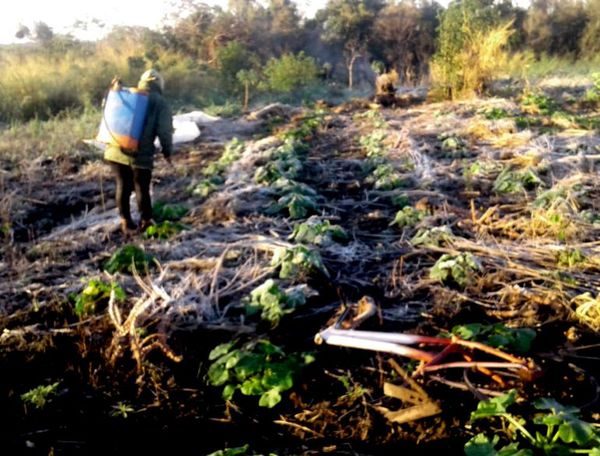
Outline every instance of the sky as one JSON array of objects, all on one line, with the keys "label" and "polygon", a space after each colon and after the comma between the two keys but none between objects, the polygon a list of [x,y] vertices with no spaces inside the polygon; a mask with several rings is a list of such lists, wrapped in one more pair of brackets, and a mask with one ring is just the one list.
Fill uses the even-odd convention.
[{"label": "sky", "polygon": [[[4,8],[0,17],[0,44],[4,44],[17,41],[14,36],[20,24],[32,28],[35,22],[46,22],[55,32],[62,33],[71,31],[70,27],[77,21],[89,22],[93,19],[98,19],[109,26],[114,25],[139,25],[157,28],[166,14],[172,11],[172,2],[167,0],[146,0],[142,2],[127,0],[30,0],[18,0],[11,3],[10,8]],[[306,15],[310,17],[325,4],[327,0],[297,0],[298,7]],[[87,33],[83,32],[74,33],[79,39],[95,39],[101,30],[97,27],[90,27]],[[208,4],[226,8],[228,0],[202,0]]]}]

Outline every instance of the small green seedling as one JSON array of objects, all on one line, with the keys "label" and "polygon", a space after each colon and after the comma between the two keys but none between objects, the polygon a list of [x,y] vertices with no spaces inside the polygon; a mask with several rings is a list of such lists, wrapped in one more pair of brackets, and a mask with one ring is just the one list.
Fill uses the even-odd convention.
[{"label": "small green seedling", "polygon": [[510,167],[506,167],[497,177],[492,188],[496,193],[509,194],[532,190],[543,185],[542,181],[533,170],[529,168],[524,170],[514,171]]},{"label": "small green seedling", "polygon": [[318,251],[302,245],[289,248],[281,247],[276,250],[271,262],[272,266],[280,269],[279,277],[283,279],[292,278],[301,278],[317,270],[329,277],[329,274],[324,265]]},{"label": "small green seedling", "polygon": [[163,240],[168,239],[174,236],[187,228],[183,224],[176,222],[172,222],[167,220],[148,227],[144,233],[144,237],[149,238],[161,239]]},{"label": "small green seedling", "polygon": [[390,226],[407,227],[413,227],[418,223],[425,218],[426,214],[425,212],[416,209],[411,206],[406,206],[397,212],[394,219],[390,224]]},{"label": "small green seedling", "polygon": [[488,120],[497,120],[502,119],[508,117],[509,114],[505,109],[496,107],[493,107],[488,109],[483,112],[484,117]]},{"label": "small green seedling", "polygon": [[337,225],[332,225],[328,220],[322,221],[313,216],[303,223],[296,224],[289,239],[304,244],[312,244],[322,246],[330,245],[335,242],[343,242],[348,240],[348,235],[344,229]]},{"label": "small green seedling", "polygon": [[168,204],[160,202],[156,202],[153,207],[153,217],[157,222],[168,221],[178,221],[187,214],[188,210],[185,206],[177,204]]},{"label": "small green seedling", "polygon": [[420,229],[414,237],[409,242],[414,246],[432,246],[437,247],[450,242],[453,238],[453,234],[449,226],[442,227],[437,227]]},{"label": "small green seedling", "polygon": [[52,397],[56,396],[58,387],[61,382],[57,382],[49,385],[41,385],[32,389],[25,393],[20,396],[22,401],[27,404],[31,405],[38,409],[43,409],[49,401],[51,401]]},{"label": "small green seedling", "polygon": [[247,444],[241,447],[227,448],[222,450],[218,450],[207,455],[208,456],[241,456],[246,455],[249,450],[249,445]]},{"label": "small green seedling", "polygon": [[386,151],[386,146],[384,145],[384,141],[387,135],[385,131],[381,130],[377,130],[367,135],[362,136],[358,139],[360,144],[365,150],[366,156],[370,158],[377,157],[381,157],[385,155]]},{"label": "small green seedling", "polygon": [[278,213],[287,210],[290,218],[295,219],[305,218],[309,213],[317,210],[318,204],[314,198],[300,193],[291,192],[279,198],[277,202],[268,209],[268,213]]},{"label": "small green seedling", "polygon": [[293,312],[297,307],[305,304],[307,296],[314,294],[304,285],[290,288],[287,290],[282,290],[279,285],[272,279],[268,279],[263,284],[251,291],[249,300],[246,303],[246,311],[249,316],[256,314],[260,312],[261,319],[270,322],[273,328],[277,326],[283,316]]},{"label": "small green seedling", "polygon": [[279,347],[264,339],[259,339],[245,344],[240,348],[235,348],[237,342],[232,342],[219,345],[210,352],[209,359],[212,363],[208,369],[206,382],[211,386],[224,386],[222,396],[226,400],[231,400],[237,390],[247,396],[260,396],[259,406],[272,408],[282,400],[281,393],[292,388],[294,378],[304,366],[314,361],[313,355],[305,354],[287,354]]},{"label": "small green seedling", "polygon": [[478,323],[472,323],[470,324],[458,325],[452,328],[451,332],[462,339],[467,340],[471,340],[484,343],[490,346],[498,348],[505,349],[520,353],[527,353],[530,349],[532,343],[536,336],[536,332],[529,328],[509,328],[501,323],[487,325]]},{"label": "small green seedling", "polygon": [[560,251],[556,254],[557,265],[560,267],[565,267],[570,269],[575,267],[585,262],[587,259],[584,253],[579,249],[564,249]]},{"label": "small green seedling", "polygon": [[136,410],[130,405],[125,402],[119,402],[111,408],[114,409],[109,414],[113,417],[125,418],[124,419],[128,418],[129,414],[135,413]]},{"label": "small green seedling", "polygon": [[378,165],[372,172],[372,174],[366,179],[367,183],[373,184],[373,187],[378,190],[388,191],[399,188],[405,185],[405,182],[402,177],[391,164],[387,163]]},{"label": "small green seedling", "polygon": [[126,245],[116,251],[108,261],[104,264],[104,270],[111,274],[114,274],[118,272],[126,272],[133,273],[134,269],[137,271],[147,271],[152,263],[154,258],[150,255],[145,253],[143,249],[134,245]]},{"label": "small green seedling", "polygon": [[475,275],[480,273],[482,269],[477,258],[470,253],[463,253],[456,255],[444,254],[434,265],[430,271],[430,278],[447,284],[452,282],[456,283],[459,287],[463,288],[472,282]]},{"label": "small green seedling", "polygon": [[199,196],[203,198],[207,198],[210,194],[218,190],[219,186],[223,184],[223,180],[220,176],[215,176],[210,178],[202,179],[189,187],[188,190],[191,194],[195,196]]},{"label": "small green seedling", "polygon": [[76,315],[81,318],[94,314],[99,306],[108,302],[112,293],[114,292],[115,300],[118,301],[123,301],[127,298],[124,291],[117,283],[107,283],[98,279],[91,279],[86,286],[78,295],[74,296],[75,307],[74,308]]}]

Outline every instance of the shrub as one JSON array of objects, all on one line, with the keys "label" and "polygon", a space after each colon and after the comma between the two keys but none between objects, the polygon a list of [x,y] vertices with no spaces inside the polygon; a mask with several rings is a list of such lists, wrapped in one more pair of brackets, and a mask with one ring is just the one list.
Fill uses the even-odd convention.
[{"label": "shrub", "polygon": [[278,59],[272,58],[268,61],[264,69],[264,73],[268,87],[276,92],[287,93],[291,92],[303,86],[313,83],[317,78],[319,70],[315,61],[312,57],[306,55],[302,52],[296,55],[292,54],[285,54]]},{"label": "shrub", "polygon": [[120,286],[115,283],[107,283],[97,279],[91,279],[87,285],[78,295],[74,296],[75,312],[79,317],[85,317],[94,313],[100,304],[107,303],[110,298],[112,292],[114,292],[116,301],[121,301],[125,300],[125,292]]},{"label": "shrub", "polygon": [[146,254],[141,248],[134,245],[126,245],[116,251],[108,261],[104,264],[104,270],[111,274],[114,274],[118,272],[126,272],[133,273],[134,270],[139,271],[147,271],[153,259],[151,255]]}]

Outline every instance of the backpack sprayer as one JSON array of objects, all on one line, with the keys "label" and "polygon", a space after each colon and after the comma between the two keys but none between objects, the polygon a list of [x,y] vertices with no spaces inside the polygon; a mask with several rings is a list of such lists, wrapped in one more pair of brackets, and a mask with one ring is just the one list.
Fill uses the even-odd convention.
[{"label": "backpack sprayer", "polygon": [[96,140],[111,145],[119,146],[123,152],[134,152],[138,150],[148,106],[148,92],[135,88],[124,88],[119,78],[114,78],[104,101],[103,114]]}]

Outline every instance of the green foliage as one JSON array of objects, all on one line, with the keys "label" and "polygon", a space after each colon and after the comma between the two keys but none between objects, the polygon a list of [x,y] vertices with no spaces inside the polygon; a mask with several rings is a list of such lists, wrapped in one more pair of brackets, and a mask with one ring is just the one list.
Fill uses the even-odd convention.
[{"label": "green foliage", "polygon": [[161,239],[163,240],[168,239],[174,236],[182,231],[186,229],[186,226],[180,223],[167,220],[150,226],[149,226],[144,233],[144,237],[149,238]]},{"label": "green foliage", "polygon": [[317,210],[318,204],[314,198],[297,192],[290,192],[280,197],[277,202],[268,209],[268,213],[277,213],[285,210],[289,213],[289,217],[293,219],[305,218],[309,212],[313,212]]},{"label": "green foliage", "polygon": [[469,253],[461,253],[457,255],[444,254],[439,258],[430,271],[429,278],[445,283],[453,281],[462,288],[463,288],[472,282],[475,274],[478,274],[482,269],[476,257]]},{"label": "green foliage", "polygon": [[498,193],[509,194],[531,190],[544,184],[537,174],[530,168],[523,170],[513,170],[509,167],[505,167],[497,177],[493,186],[493,190]]},{"label": "green foliage", "polygon": [[442,227],[437,227],[420,229],[410,242],[414,246],[433,246],[438,247],[451,241],[453,237],[451,229],[447,225]]},{"label": "green foliage", "polygon": [[315,81],[319,72],[318,66],[313,58],[304,54],[304,52],[301,52],[296,55],[292,54],[285,54],[278,58],[271,58],[267,63],[263,71],[268,87],[275,92],[288,93],[293,91],[305,85],[309,85]]},{"label": "green foliage", "polygon": [[281,290],[280,286],[273,279],[269,279],[262,284],[250,292],[250,298],[246,304],[246,311],[248,315],[253,315],[260,312],[261,319],[270,322],[273,328],[278,326],[280,319],[285,315],[293,312],[297,307],[305,304],[308,292],[305,286],[293,287],[287,290]]},{"label": "green foliage", "polygon": [[373,185],[375,189],[386,191],[396,189],[405,185],[405,182],[400,174],[391,164],[387,163],[378,165],[372,172],[372,174],[365,180]]},{"label": "green foliage", "polygon": [[311,217],[306,222],[295,225],[292,233],[289,238],[290,239],[300,243],[324,246],[330,245],[334,242],[342,242],[347,240],[348,236],[345,230],[341,227],[337,225],[332,225],[329,220],[320,220],[316,217]]},{"label": "green foliage", "polygon": [[441,21],[438,31],[438,41],[437,50],[431,65],[432,78],[437,91],[446,98],[454,99],[481,93],[485,85],[490,82],[500,69],[505,56],[504,51],[513,32],[511,22],[500,24],[495,16],[491,4],[482,0],[466,0],[458,2],[451,2],[441,17]]},{"label": "green foliage", "polygon": [[151,264],[154,258],[150,255],[145,253],[144,250],[137,246],[133,245],[126,245],[116,251],[108,261],[104,264],[104,270],[111,274],[114,274],[118,272],[126,272],[133,273],[134,269],[139,272],[147,271]]},{"label": "green foliage", "polygon": [[265,165],[257,168],[254,175],[254,180],[258,183],[270,184],[282,178],[291,179],[297,178],[300,174],[303,168],[301,161],[297,158],[293,157],[283,158],[270,161]]},{"label": "green foliage", "polygon": [[315,359],[307,354],[285,354],[282,349],[267,340],[262,339],[248,342],[239,348],[235,348],[237,342],[222,344],[214,348],[209,355],[209,360],[213,361],[208,369],[206,382],[211,386],[224,386],[222,395],[225,400],[231,400],[238,389],[243,395],[252,396],[260,396],[259,406],[271,408],[278,404],[281,400],[281,392],[288,390],[293,387],[293,380],[303,367]]},{"label": "green foliage", "polygon": [[107,283],[97,279],[91,279],[86,286],[78,295],[74,296],[74,309],[77,316],[83,318],[95,313],[97,306],[103,303],[107,303],[112,293],[114,290],[115,300],[119,301],[123,301],[127,298],[124,291],[117,283]]},{"label": "green foliage", "polygon": [[579,249],[565,249],[557,252],[557,265],[563,267],[572,268],[586,261],[586,257],[584,253]]},{"label": "green foliage", "polygon": [[376,130],[371,133],[364,135],[359,138],[359,143],[365,150],[367,157],[372,158],[385,156],[386,148],[384,144],[384,140],[387,136],[386,132],[382,130]]},{"label": "green foliage", "polygon": [[318,251],[307,247],[303,245],[288,248],[282,247],[276,250],[272,259],[271,265],[276,268],[280,268],[279,277],[283,279],[292,278],[299,278],[317,270],[329,276]]},{"label": "green foliage", "polygon": [[204,198],[208,197],[212,193],[218,190],[219,186],[223,184],[223,179],[219,176],[213,176],[207,179],[203,179],[189,186],[188,190],[192,195],[197,196]]},{"label": "green foliage", "polygon": [[119,401],[116,405],[112,406],[112,410],[109,414],[113,417],[125,418],[124,419],[128,418],[129,414],[134,413],[136,411],[132,406],[125,402]]},{"label": "green foliage", "polygon": [[496,107],[491,108],[487,109],[483,112],[484,117],[488,120],[497,120],[505,118],[509,116],[509,114],[505,109]]},{"label": "green foliage", "polygon": [[232,41],[223,46],[218,48],[216,55],[216,61],[218,68],[219,75],[226,90],[235,90],[239,88],[238,83],[237,74],[241,71],[249,68],[251,64],[248,51],[242,43],[236,41]]},{"label": "green foliage", "polygon": [[497,450],[495,448],[500,439],[496,434],[491,440],[484,434],[478,434],[466,443],[465,448],[464,448],[466,456],[533,456],[532,450],[524,449],[519,449],[519,443],[512,443]]},{"label": "green foliage", "polygon": [[239,456],[246,455],[249,449],[249,445],[247,444],[241,447],[227,448],[223,450],[218,450],[214,452],[207,455],[208,456]]},{"label": "green foliage", "polygon": [[526,108],[540,114],[545,115],[552,115],[556,111],[557,107],[553,99],[546,95],[540,92],[525,92],[521,99],[521,105]]},{"label": "green foliage", "polygon": [[169,204],[162,202],[156,202],[153,206],[153,217],[157,222],[168,221],[175,221],[179,220],[187,214],[188,210],[185,206],[177,204]]},{"label": "green foliage", "polygon": [[58,382],[48,385],[41,385],[36,387],[25,393],[20,396],[22,401],[27,404],[31,405],[38,409],[43,409],[53,396],[55,396],[60,382]]},{"label": "green foliage", "polygon": [[472,340],[484,343],[490,346],[509,350],[521,353],[526,353],[530,350],[531,344],[536,336],[535,330],[527,328],[509,328],[501,323],[486,325],[478,323],[472,323],[453,327],[451,333],[465,340]]},{"label": "green foliage", "polygon": [[399,210],[396,214],[394,220],[390,224],[390,226],[407,227],[413,227],[418,223],[425,218],[426,214],[425,212],[416,209],[411,206],[406,206]]},{"label": "green foliage", "polygon": [[[479,402],[477,410],[471,413],[471,421],[496,417],[500,417],[509,423],[511,431],[508,435],[515,441],[520,437],[524,439],[524,444],[547,455],[572,454],[586,454],[597,455],[600,447],[600,432],[591,424],[580,419],[578,407],[564,406],[551,398],[544,398],[536,400],[534,404],[535,409],[541,412],[535,415],[532,424],[521,417],[508,412],[508,408],[516,402],[516,391],[512,390],[502,396]],[[497,437],[491,440],[482,436],[478,436],[467,444],[474,455],[501,454],[492,452],[494,446],[498,441]],[[515,453],[511,453],[506,450],[503,454],[532,454],[530,450],[522,450],[515,452],[518,447],[514,446]],[[538,430],[532,431],[533,425],[540,428],[546,427],[544,433]]]}]

